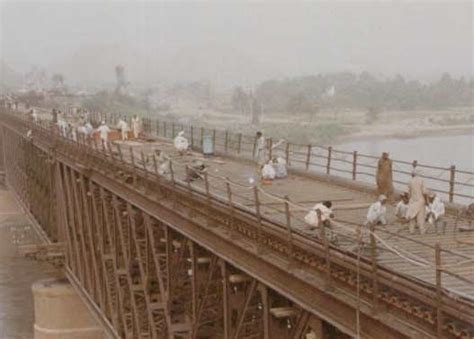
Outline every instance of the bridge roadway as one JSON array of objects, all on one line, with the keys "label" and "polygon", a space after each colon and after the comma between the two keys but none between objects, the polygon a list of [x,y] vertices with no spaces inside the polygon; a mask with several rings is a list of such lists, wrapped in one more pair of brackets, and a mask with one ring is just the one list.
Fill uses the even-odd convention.
[{"label": "bridge roadway", "polygon": [[[229,158],[202,159],[210,166],[207,178],[188,184],[182,181],[186,164],[201,156],[197,153],[181,156],[175,154],[169,142],[163,141],[118,143],[114,146],[119,152],[104,152],[90,144],[80,144],[63,141],[53,133],[3,114],[3,141],[7,164],[19,164],[15,171],[7,169],[7,179],[23,201],[29,198],[21,184],[21,154],[12,154],[10,145],[27,152],[29,146],[37,147],[50,160],[55,159],[60,178],[57,185],[63,185],[64,209],[75,216],[77,212],[73,207],[82,206],[76,190],[84,189],[84,183],[90,184],[88,194],[94,196],[94,189],[103,198],[106,190],[114,203],[107,207],[124,205],[126,211],[137,208],[145,220],[156,217],[178,233],[174,238],[160,238],[184,256],[181,235],[207,253],[215,254],[236,272],[245,273],[256,279],[265,293],[260,293],[264,309],[274,317],[278,307],[272,307],[265,296],[271,291],[275,303],[283,303],[299,315],[288,316],[298,330],[297,338],[313,327],[306,318],[321,319],[353,337],[359,332],[362,337],[472,337],[473,310],[472,272],[467,264],[472,256],[472,235],[463,235],[461,242],[456,238],[455,219],[449,218],[447,233],[408,237],[406,227],[394,223],[374,233],[362,232],[360,247],[353,232],[363,221],[367,205],[374,199],[373,195],[326,178],[295,175],[257,190],[248,182],[249,177],[256,177],[254,164]],[[73,243],[83,239],[73,229],[83,216],[66,220],[68,225],[59,238],[65,237],[67,245],[67,272],[104,316],[104,323],[122,335],[130,333],[127,317],[120,323],[111,311],[94,298],[100,281],[95,284],[87,280],[86,269],[72,259],[80,252],[92,263],[98,260],[89,254],[91,244],[81,243],[83,250],[76,248]],[[290,230],[296,231],[305,211],[319,200],[334,200],[337,218],[332,231],[315,234],[288,232],[288,215],[291,222]],[[177,318],[182,330],[173,330],[173,317],[180,312],[164,308],[168,333],[191,333],[196,337],[206,327],[200,323],[197,308],[202,311],[206,293],[197,291],[193,282],[191,330],[185,330],[187,321]],[[173,158],[173,176],[164,178],[153,174],[153,161],[142,161],[156,149],[162,149]],[[232,327],[224,315],[223,336],[240,336],[255,283],[250,283],[244,294],[245,304],[237,307],[238,323]],[[123,241],[124,251],[113,249],[116,267],[120,266],[117,253],[130,252],[122,261],[141,260],[140,249],[136,252]],[[434,257],[435,243],[442,243],[443,270],[436,268]],[[262,336],[269,337],[268,327],[278,331],[264,315]],[[125,232],[106,241],[114,242],[123,237],[131,241],[141,241]],[[110,296],[110,302],[127,300],[117,287],[117,296]],[[33,144],[24,141],[27,129],[33,130]],[[274,196],[290,195],[291,205]],[[295,332],[289,331],[274,337],[295,337]],[[170,303],[170,292],[165,290],[160,297]],[[211,264],[207,272],[209,276],[206,291],[214,273]],[[127,313],[138,316],[136,302]],[[105,268],[109,255],[105,251],[101,253]],[[152,302],[146,301],[147,311],[153,311]],[[140,326],[140,319],[135,319],[135,332]],[[116,272],[119,286],[121,273],[119,268]],[[160,255],[148,247],[146,253]],[[149,233],[143,240],[147,243],[151,240]],[[222,294],[224,305],[230,301]],[[133,281],[129,281],[129,289],[134,289]],[[231,177],[232,182],[218,178]],[[140,272],[148,270],[140,265]],[[229,191],[233,200],[229,204]],[[131,292],[131,299],[137,301]],[[243,278],[235,274],[237,280]]]}]

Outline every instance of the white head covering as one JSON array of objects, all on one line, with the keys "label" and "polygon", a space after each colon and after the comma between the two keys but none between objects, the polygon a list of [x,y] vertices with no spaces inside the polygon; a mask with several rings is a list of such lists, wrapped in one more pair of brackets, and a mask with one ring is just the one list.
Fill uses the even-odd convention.
[{"label": "white head covering", "polygon": [[102,120],[101,125],[105,125],[105,121],[103,121]]},{"label": "white head covering", "polygon": [[184,131],[180,131],[178,134],[178,136],[183,136],[185,132]]},{"label": "white head covering", "polygon": [[384,194],[381,194],[380,196],[379,194],[378,201],[382,202],[388,199],[387,198]]}]

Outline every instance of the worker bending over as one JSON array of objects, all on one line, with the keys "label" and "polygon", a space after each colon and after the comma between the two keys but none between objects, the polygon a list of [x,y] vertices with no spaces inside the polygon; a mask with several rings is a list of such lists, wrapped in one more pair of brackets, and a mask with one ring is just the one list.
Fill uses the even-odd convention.
[{"label": "worker bending over", "polygon": [[409,201],[409,196],[407,192],[404,192],[404,193],[400,195],[401,200],[397,203],[396,207],[395,212],[396,217],[403,222],[405,222],[408,209]]},{"label": "worker bending over", "polygon": [[378,198],[376,202],[372,204],[369,208],[367,215],[366,225],[370,224],[375,225],[379,224],[386,225],[386,207],[385,205],[387,201],[387,197],[385,195],[381,194]]},{"label": "worker bending over", "polygon": [[188,140],[184,137],[184,131],[180,131],[174,140],[174,146],[178,151],[180,155],[184,155],[187,150],[189,146]]},{"label": "worker bending over", "polygon": [[[312,231],[320,226],[320,219],[323,227],[330,227],[330,219],[335,217],[331,209],[332,205],[331,201],[326,201],[317,204],[305,215],[304,219],[307,225],[306,230]],[[320,214],[320,217],[317,215]]]}]

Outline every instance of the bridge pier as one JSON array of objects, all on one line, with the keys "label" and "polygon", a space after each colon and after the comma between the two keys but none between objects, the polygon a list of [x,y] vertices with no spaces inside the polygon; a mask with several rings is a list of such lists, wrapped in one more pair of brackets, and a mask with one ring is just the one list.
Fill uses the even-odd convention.
[{"label": "bridge pier", "polygon": [[34,339],[106,339],[105,335],[81,299],[67,279],[45,279],[37,282],[32,285],[32,289],[34,298],[35,312]]}]

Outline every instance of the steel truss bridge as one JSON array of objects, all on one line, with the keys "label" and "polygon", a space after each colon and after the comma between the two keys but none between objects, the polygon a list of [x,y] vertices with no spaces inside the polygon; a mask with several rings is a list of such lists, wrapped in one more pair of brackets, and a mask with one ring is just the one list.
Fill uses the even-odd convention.
[{"label": "steel truss bridge", "polygon": [[49,122],[35,124],[4,109],[0,114],[0,147],[7,183],[35,224],[45,243],[64,251],[64,272],[111,337],[124,338],[304,338],[310,332],[320,338],[332,335],[366,338],[474,338],[474,305],[471,299],[445,291],[441,283],[442,267],[436,266],[436,285],[430,284],[380,266],[372,256],[357,256],[330,243],[323,233],[319,239],[309,239],[232,202],[232,195],[225,200],[174,179],[161,176],[136,161],[84,142],[74,142],[60,136]]}]

